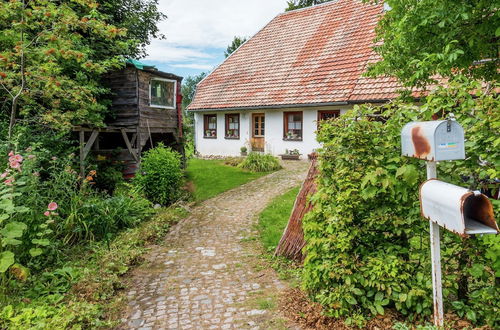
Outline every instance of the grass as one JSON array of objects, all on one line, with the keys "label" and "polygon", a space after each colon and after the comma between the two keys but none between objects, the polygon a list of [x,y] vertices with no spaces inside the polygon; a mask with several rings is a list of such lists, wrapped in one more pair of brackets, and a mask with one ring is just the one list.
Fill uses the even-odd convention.
[{"label": "grass", "polygon": [[206,160],[193,158],[188,161],[187,174],[188,179],[194,186],[194,190],[193,194],[196,201],[203,201],[224,192],[244,184],[270,173],[270,172],[255,173],[231,166],[225,165],[222,160]]},{"label": "grass", "polygon": [[300,187],[295,187],[284,194],[275,198],[260,214],[258,227],[262,244],[267,251],[274,251],[280,240],[284,230],[287,224],[297,195]]},{"label": "grass", "polygon": [[188,214],[184,209],[171,207],[160,211],[151,219],[134,228],[122,232],[113,240],[109,246],[104,242],[96,242],[84,247],[77,247],[71,252],[72,258],[58,268],[44,273],[30,280],[39,283],[34,289],[20,287],[16,295],[11,297],[9,304],[0,311],[0,329],[21,329],[34,328],[38,329],[89,328],[108,328],[118,325],[120,316],[119,311],[123,310],[125,302],[124,296],[118,293],[126,286],[127,278],[126,274],[136,267],[145,262],[143,256],[148,250],[148,245],[159,243],[173,225]]}]

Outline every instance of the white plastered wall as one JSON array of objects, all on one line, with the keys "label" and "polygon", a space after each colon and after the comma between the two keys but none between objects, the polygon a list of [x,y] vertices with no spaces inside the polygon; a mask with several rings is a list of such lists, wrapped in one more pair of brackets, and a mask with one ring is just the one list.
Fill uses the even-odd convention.
[{"label": "white plastered wall", "polygon": [[[255,110],[231,111],[195,112],[195,137],[196,149],[199,154],[203,156],[239,156],[241,146],[246,146],[250,151],[251,125],[252,113],[265,113],[265,152],[270,153],[276,156],[285,153],[285,150],[298,149],[304,157],[320,146],[316,139],[317,121],[318,111],[325,110],[340,110],[342,114],[352,107],[347,106],[331,107],[277,109]],[[303,137],[302,141],[287,141],[283,139],[283,112],[290,111],[303,111]],[[225,113],[240,113],[240,140],[235,140],[225,138]],[[204,123],[203,114],[217,114],[217,138],[204,138]]]}]

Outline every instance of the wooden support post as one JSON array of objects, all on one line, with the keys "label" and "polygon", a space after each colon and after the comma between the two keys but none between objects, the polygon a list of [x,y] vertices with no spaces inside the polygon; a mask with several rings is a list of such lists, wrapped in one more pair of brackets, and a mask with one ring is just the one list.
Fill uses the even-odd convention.
[{"label": "wooden support post", "polygon": [[142,147],[141,142],[142,144],[141,137],[140,127],[137,127],[137,133],[136,131],[137,137],[137,151],[138,165],[140,164],[141,156]]},{"label": "wooden support post", "polygon": [[84,157],[84,150],[85,136],[85,132],[82,130],[80,130],[79,133],[79,138],[80,158],[80,175],[83,180],[85,174]]},{"label": "wooden support post", "polygon": [[125,143],[129,152],[137,163],[139,162],[139,159],[136,153],[135,153],[129,140],[127,134],[124,130],[121,130],[121,133]]},{"label": "wooden support post", "polygon": [[93,130],[89,139],[84,148],[83,153],[83,159],[85,160],[89,153],[91,149],[99,134],[99,131],[97,130]]}]

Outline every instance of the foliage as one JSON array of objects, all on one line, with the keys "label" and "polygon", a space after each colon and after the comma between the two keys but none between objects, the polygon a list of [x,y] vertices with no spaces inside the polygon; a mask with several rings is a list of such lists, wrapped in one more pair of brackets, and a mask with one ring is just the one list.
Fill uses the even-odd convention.
[{"label": "foliage", "polygon": [[[145,47],[150,44],[151,39],[162,39],[165,37],[160,32],[157,24],[167,18],[165,14],[158,10],[158,0],[99,0],[100,6],[96,8],[100,13],[104,14],[107,22],[119,28],[127,30],[126,36],[119,37],[120,41],[129,44],[128,51],[122,55],[125,55],[132,58],[142,57],[146,55]],[[109,47],[99,47],[98,51],[103,53],[104,56],[109,56]],[[106,40],[100,40],[97,44],[106,45]]]},{"label": "foliage", "polygon": [[186,156],[190,157],[195,154],[194,137],[194,112],[188,112],[187,108],[194,98],[196,90],[197,85],[200,81],[206,77],[207,73],[203,72],[198,75],[194,76],[190,76],[184,79],[182,86],[182,93],[183,97],[182,101],[183,115],[183,130],[185,141],[185,149]]},{"label": "foliage", "polygon": [[189,160],[186,174],[191,186],[193,186],[193,196],[196,201],[202,201],[208,199],[226,191],[232,189],[263,176],[269,173],[258,173],[254,173],[246,171],[236,167],[228,166],[224,165],[222,160],[206,160],[194,158]]},{"label": "foliage", "polygon": [[240,152],[242,153],[246,153],[248,150],[249,149],[245,146],[241,146],[243,147],[240,147]]},{"label": "foliage", "polygon": [[178,200],[181,192],[180,189],[183,182],[183,175],[181,167],[181,156],[176,152],[161,144],[153,149],[147,151],[143,157],[141,164],[140,172],[136,175],[135,182],[138,186],[152,202],[164,205],[168,205]]},{"label": "foliage", "polygon": [[308,7],[319,4],[331,1],[333,0],[288,0],[287,4],[288,6],[285,11],[289,11],[302,8]]},{"label": "foliage", "polygon": [[[20,116],[32,122],[41,122],[57,128],[68,128],[73,124],[92,124],[97,125],[101,123],[105,105],[98,102],[96,98],[106,91],[99,85],[99,78],[105,71],[121,66],[121,55],[126,54],[129,46],[127,42],[118,40],[126,35],[126,30],[107,24],[104,16],[97,11],[98,3],[92,0],[55,2],[46,0],[21,1],[5,1],[0,3],[0,87],[0,99],[4,99],[4,106],[8,105],[10,114],[9,135],[16,120]],[[95,51],[101,47],[114,51],[104,57],[97,57]],[[93,43],[97,40],[103,40],[105,44]]]},{"label": "foliage", "polygon": [[117,186],[124,182],[123,176],[123,172],[124,166],[123,162],[117,161],[113,159],[113,155],[112,157],[97,156],[97,160],[93,162],[96,164],[95,169],[96,174],[94,177],[94,187],[100,191],[105,192],[111,195],[115,190]]},{"label": "foliage", "polygon": [[290,149],[286,149],[285,152],[286,155],[300,155],[300,151],[298,149],[294,149],[288,150]]},{"label": "foliage", "polygon": [[233,40],[224,53],[224,54],[226,58],[228,57],[234,52],[244,43],[248,40],[246,39],[248,38],[244,37],[235,36]]},{"label": "foliage", "polygon": [[270,154],[262,154],[254,152],[250,152],[244,160],[239,166],[241,168],[254,172],[269,172],[278,170],[282,168],[280,164],[278,159]]},{"label": "foliage", "polygon": [[[330,315],[337,317],[346,316],[348,321],[362,323],[363,318],[384,313],[385,308],[394,308],[411,319],[429,315],[432,311],[432,286],[428,244],[428,222],[420,218],[418,185],[425,180],[424,162],[400,156],[400,130],[407,122],[415,120],[429,120],[436,114],[443,117],[452,111],[466,131],[466,160],[440,163],[438,173],[442,180],[476,189],[488,189],[494,179],[499,177],[500,162],[499,145],[500,101],[498,95],[491,92],[497,85],[488,90],[482,89],[479,83],[458,75],[447,87],[439,87],[424,100],[422,107],[416,107],[411,103],[396,102],[382,107],[358,106],[336,120],[326,122],[318,134],[323,147],[319,152],[321,173],[318,182],[318,192],[312,198],[316,208],[304,218],[304,230],[307,243],[305,250],[307,255],[304,266],[304,285],[313,297],[327,307]],[[464,239],[444,230],[442,243],[444,301],[452,303],[446,307],[478,324],[486,323],[494,327],[499,327],[500,294],[498,260],[494,255],[500,243],[498,236]],[[493,200],[498,217],[499,203]],[[385,120],[373,120],[381,114]]]},{"label": "foliage", "polygon": [[72,251],[68,255],[72,256],[73,260],[67,260],[61,267],[43,273],[30,279],[29,285],[19,288],[15,294],[9,295],[10,303],[0,309],[0,328],[19,329],[33,328],[40,329],[69,328],[87,328],[110,327],[117,324],[112,316],[114,309],[120,307],[117,291],[124,287],[124,280],[123,275],[141,263],[142,255],[148,251],[147,246],[151,244],[156,244],[168,231],[171,225],[186,215],[184,209],[162,209],[152,220],[143,223],[139,226],[122,233],[110,244],[96,243],[84,249]]},{"label": "foliage", "polygon": [[500,35],[500,16],[498,12],[499,5],[498,1],[481,0],[475,1],[459,0],[445,0],[441,1],[429,0],[416,1],[412,0],[389,0],[384,2],[393,8],[385,13],[377,28],[377,37],[379,41],[383,41],[376,47],[376,51],[382,56],[382,60],[374,65],[370,70],[373,75],[391,75],[396,77],[407,86],[422,86],[432,81],[438,75],[445,77],[454,77],[458,72],[473,77],[488,80],[498,80],[499,76],[498,39]]},{"label": "foliage", "polygon": [[281,238],[286,227],[292,211],[296,197],[299,191],[299,186],[291,189],[284,194],[277,197],[260,213],[258,226],[262,243],[267,251],[274,251],[276,248]]}]

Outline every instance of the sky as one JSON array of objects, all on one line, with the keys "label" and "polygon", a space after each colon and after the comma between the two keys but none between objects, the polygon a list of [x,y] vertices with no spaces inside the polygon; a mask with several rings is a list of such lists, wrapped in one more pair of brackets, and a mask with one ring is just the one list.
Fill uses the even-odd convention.
[{"label": "sky", "polygon": [[224,52],[235,36],[250,37],[254,35],[278,14],[284,11],[287,6],[287,0],[159,0],[159,10],[168,16],[167,20],[159,23],[160,30],[167,38],[163,40],[153,40],[147,48],[148,56],[140,61],[155,65],[159,70],[176,74],[185,77],[196,75],[202,72],[209,72],[224,60]]}]

